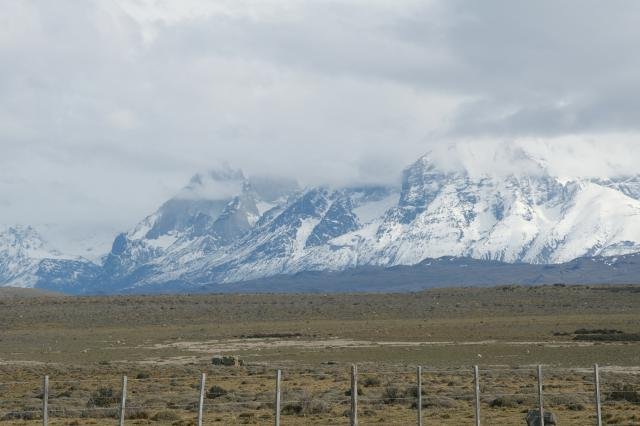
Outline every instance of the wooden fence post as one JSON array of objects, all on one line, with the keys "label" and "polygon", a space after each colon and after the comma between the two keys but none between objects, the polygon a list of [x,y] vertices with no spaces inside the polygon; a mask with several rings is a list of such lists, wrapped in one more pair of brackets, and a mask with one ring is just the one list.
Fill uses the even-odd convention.
[{"label": "wooden fence post", "polygon": [[479,370],[477,364],[473,369],[474,373],[474,377],[475,399],[475,422],[476,426],[481,426],[480,397],[480,391],[479,374]]},{"label": "wooden fence post", "polygon": [[417,370],[417,426],[423,426],[422,413],[422,367],[418,365]]},{"label": "wooden fence post", "polygon": [[198,426],[202,426],[203,422],[203,409],[205,392],[206,380],[206,375],[207,374],[203,373],[201,374],[200,387],[199,400],[198,409],[198,417],[197,422]]},{"label": "wooden fence post", "polygon": [[358,426],[358,396],[357,373],[357,365],[353,363],[351,370],[351,411],[350,426]]},{"label": "wooden fence post", "polygon": [[275,405],[274,409],[275,411],[274,415],[275,419],[275,426],[280,426],[281,402],[281,371],[279,368],[276,372],[276,380],[275,401]]},{"label": "wooden fence post", "polygon": [[120,423],[119,421],[120,426],[124,426],[125,422],[126,407],[126,403],[127,381],[127,376],[123,374],[122,383],[122,389],[120,407]]},{"label": "wooden fence post", "polygon": [[540,426],[544,426],[545,422],[544,421],[544,414],[543,399],[544,401],[543,392],[543,385],[542,370],[542,366],[538,364],[537,368],[538,384],[539,409],[540,421]]},{"label": "wooden fence post", "polygon": [[594,376],[595,394],[596,414],[597,426],[602,426],[602,419],[601,402],[600,387],[599,368],[598,364],[594,364]]},{"label": "wooden fence post", "polygon": [[48,424],[48,409],[49,387],[49,376],[45,374],[43,382],[43,404],[42,408],[43,412],[43,426],[47,426]]}]

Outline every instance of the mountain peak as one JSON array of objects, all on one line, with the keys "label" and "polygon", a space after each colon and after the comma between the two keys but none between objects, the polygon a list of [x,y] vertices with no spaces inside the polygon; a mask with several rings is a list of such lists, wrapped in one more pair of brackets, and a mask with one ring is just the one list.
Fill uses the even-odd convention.
[{"label": "mountain peak", "polygon": [[218,167],[210,169],[205,172],[199,172],[192,177],[189,182],[174,198],[187,199],[200,199],[217,200],[228,199],[239,193],[242,186],[246,179],[241,169],[233,169],[228,163],[224,163]]},{"label": "mountain peak", "polygon": [[41,254],[47,253],[59,256],[58,252],[48,247],[46,243],[39,233],[32,226],[17,225],[13,225],[0,232],[0,248],[10,249]]},{"label": "mountain peak", "polygon": [[49,288],[53,289],[57,286],[76,285],[81,281],[90,276],[97,270],[98,266],[82,258],[64,255],[49,246],[36,230],[30,226],[15,225],[8,227],[0,232],[0,286],[34,287],[42,283]]},{"label": "mountain peak", "polygon": [[531,153],[521,147],[505,143],[502,150],[496,150],[494,157],[494,163],[497,165],[502,164],[506,165],[507,174],[515,176],[531,176],[536,177],[545,176],[549,176],[549,170],[547,162],[543,159],[535,156]]},{"label": "mountain peak", "polygon": [[225,181],[244,180],[244,175],[241,169],[234,169],[228,162],[223,162],[216,167],[210,168],[203,172],[196,173],[190,180],[188,187],[201,185],[207,181]]},{"label": "mountain peak", "polygon": [[419,164],[422,170],[444,174],[466,176],[476,179],[483,178],[493,178],[502,179],[510,176],[518,178],[525,177],[549,177],[551,172],[547,161],[521,146],[506,142],[498,143],[491,149],[481,149],[482,144],[475,145],[470,143],[454,143],[429,151],[409,167],[415,167]]}]

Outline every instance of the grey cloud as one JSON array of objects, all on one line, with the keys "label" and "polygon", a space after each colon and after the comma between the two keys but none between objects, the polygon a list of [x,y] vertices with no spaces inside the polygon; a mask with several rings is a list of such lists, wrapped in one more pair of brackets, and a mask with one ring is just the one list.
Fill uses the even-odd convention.
[{"label": "grey cloud", "polygon": [[[0,213],[0,222],[28,221],[111,222],[126,228],[182,187],[192,174],[224,159],[251,174],[285,174],[299,179],[303,184],[397,182],[399,170],[429,149],[460,139],[560,138],[569,134],[590,137],[622,132],[639,133],[640,57],[635,54],[640,33],[640,4],[629,2],[562,1],[425,1],[231,2],[234,10],[163,20],[150,13],[148,20],[130,14],[120,1],[69,1],[43,2],[10,0],[0,3],[0,199],[12,201]],[[55,180],[57,191],[67,195],[63,203],[50,195]]]},{"label": "grey cloud", "polygon": [[455,2],[453,24],[447,37],[465,75],[459,79],[459,85],[477,97],[477,102],[463,105],[453,127],[453,132],[520,135],[557,135],[578,132],[638,130],[638,109],[633,106],[640,95],[640,82],[635,76],[640,70],[640,58],[637,54],[640,23],[640,4],[618,1],[603,3],[595,1],[530,2],[489,1],[485,2]]},{"label": "grey cloud", "polygon": [[502,137],[535,136],[554,136],[579,133],[598,134],[609,132],[637,132],[640,121],[640,91],[637,97],[613,92],[596,95],[584,95],[580,98],[566,100],[549,98],[524,104],[505,102],[498,100],[480,100],[462,104],[454,115],[455,128],[448,129],[448,135],[465,136],[498,136]]}]

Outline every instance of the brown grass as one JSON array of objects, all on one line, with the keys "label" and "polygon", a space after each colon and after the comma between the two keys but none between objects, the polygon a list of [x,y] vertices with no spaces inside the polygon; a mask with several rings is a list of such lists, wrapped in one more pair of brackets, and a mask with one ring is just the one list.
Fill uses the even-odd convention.
[{"label": "brown grass", "polygon": [[[283,424],[347,424],[349,363],[359,362],[361,375],[361,421],[365,424],[411,424],[415,418],[415,364],[425,365],[423,405],[427,424],[469,424],[473,422],[471,365],[480,364],[482,372],[482,408],[486,424],[521,424],[526,410],[535,407],[535,377],[533,367],[515,370],[508,367],[544,364],[548,408],[558,414],[562,424],[588,424],[594,420],[590,366],[594,363],[623,367],[603,369],[603,393],[607,423],[638,424],[640,404],[620,396],[640,390],[639,371],[625,366],[640,365],[640,342],[589,342],[573,341],[576,329],[613,329],[629,333],[640,333],[640,293],[637,287],[562,287],[546,286],[479,289],[443,289],[410,294],[340,295],[227,295],[107,297],[22,297],[0,298],[0,384],[0,418],[7,417],[3,424],[38,424],[42,375],[51,375],[52,424],[113,424],[122,373],[129,375],[129,424],[187,424],[194,421],[200,371],[208,372],[207,389],[218,385],[228,393],[206,400],[206,424],[268,424],[273,422],[273,377],[276,366],[283,369]],[[243,368],[227,369],[210,365],[211,356],[225,353],[237,355],[249,364]],[[113,391],[101,407],[89,402],[101,387]],[[582,366],[585,370],[565,369]]]}]

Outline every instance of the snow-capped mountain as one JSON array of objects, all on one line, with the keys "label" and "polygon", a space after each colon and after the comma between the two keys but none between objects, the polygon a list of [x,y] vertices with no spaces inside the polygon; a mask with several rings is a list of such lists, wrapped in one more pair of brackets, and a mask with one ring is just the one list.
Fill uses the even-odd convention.
[{"label": "snow-capped mountain", "polygon": [[405,171],[402,193],[398,205],[385,214],[363,253],[366,263],[382,265],[415,264],[426,258],[452,256],[515,262],[540,263],[560,263],[584,256],[623,254],[640,251],[640,201],[613,187],[588,180],[561,181],[547,174],[541,165],[537,172],[519,175],[497,176],[470,176],[466,171],[442,172],[427,157],[423,157]]},{"label": "snow-capped mountain", "polygon": [[241,171],[226,166],[194,176],[186,187],[165,203],[154,213],[147,217],[129,232],[117,235],[111,251],[104,262],[100,283],[118,287],[138,284],[162,272],[168,279],[180,266],[201,258],[214,255],[250,231],[267,211],[286,202],[287,197],[297,190],[297,183],[291,180],[265,177],[246,178]]},{"label": "snow-capped mountain", "polygon": [[69,287],[80,287],[94,280],[100,267],[80,257],[67,256],[50,247],[32,227],[12,226],[0,231],[0,286],[31,287],[43,285],[50,289],[56,289],[65,290]]},{"label": "snow-capped mountain", "polygon": [[[65,262],[79,262],[76,283],[71,279],[65,284],[75,292],[153,291],[195,288],[209,283],[223,287],[229,283],[311,271],[343,271],[366,267],[385,267],[421,264],[425,259],[464,258],[503,263],[558,264],[585,257],[607,258],[640,252],[640,176],[603,179],[560,179],[550,174],[544,163],[519,150],[510,153],[521,172],[478,174],[461,166],[443,167],[428,154],[403,170],[401,186],[364,185],[338,188],[322,187],[299,188],[295,182],[280,179],[247,177],[240,171],[226,167],[194,176],[186,187],[128,232],[119,235],[98,271],[83,259],[64,259]],[[23,256],[3,248],[0,266],[4,283],[17,283],[54,288],[35,272],[58,258],[48,252],[38,257],[22,247]],[[43,247],[34,241],[23,247]],[[3,240],[2,247],[15,247]]]},{"label": "snow-capped mountain", "polygon": [[114,245],[113,256],[122,255],[122,242],[126,240],[133,251],[124,255],[125,267],[115,270],[126,281],[112,284],[117,286],[190,285],[233,282],[304,271],[337,271],[368,265],[382,266],[413,265],[425,259],[446,256],[538,264],[566,262],[579,257],[620,255],[640,251],[640,203],[635,178],[601,180],[579,179],[562,181],[546,173],[545,164],[518,152],[518,161],[527,162],[526,172],[518,175],[473,175],[464,169],[452,170],[442,169],[428,156],[422,157],[404,171],[401,188],[377,186],[334,189],[323,187],[288,192],[277,201],[272,199],[268,209],[257,209],[258,204],[265,202],[245,178],[237,196],[226,200],[223,210],[202,216],[192,212],[182,216],[190,225],[166,236],[146,235],[158,220],[158,213],[144,221],[126,237],[119,237]]}]

